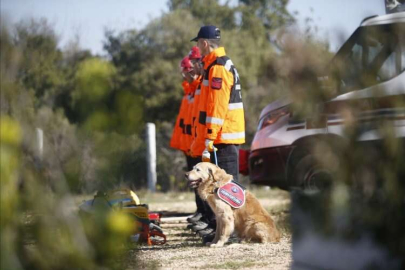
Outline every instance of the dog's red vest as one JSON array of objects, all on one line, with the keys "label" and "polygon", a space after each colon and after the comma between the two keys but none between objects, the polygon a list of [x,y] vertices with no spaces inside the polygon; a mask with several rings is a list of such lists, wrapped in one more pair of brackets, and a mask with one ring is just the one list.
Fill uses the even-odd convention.
[{"label": "dog's red vest", "polygon": [[222,200],[234,208],[238,208],[242,207],[245,203],[245,188],[232,180],[232,181],[219,188],[218,187],[217,194],[221,200]]}]

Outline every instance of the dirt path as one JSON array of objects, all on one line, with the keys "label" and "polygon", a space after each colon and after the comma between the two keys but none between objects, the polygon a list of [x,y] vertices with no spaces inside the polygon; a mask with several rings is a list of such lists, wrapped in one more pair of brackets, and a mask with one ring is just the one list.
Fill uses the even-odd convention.
[{"label": "dirt path", "polygon": [[231,244],[221,248],[215,249],[202,246],[200,238],[190,231],[185,231],[186,223],[180,223],[162,224],[163,229],[168,237],[168,241],[166,245],[155,247],[140,247],[138,251],[133,251],[136,255],[135,269],[269,269],[280,270],[289,269],[291,261],[291,250],[290,237],[286,235],[283,236],[280,243],[274,244]]},{"label": "dirt path", "polygon": [[[282,233],[282,238],[280,242],[275,244],[231,243],[222,248],[209,248],[202,245],[201,238],[197,236],[191,231],[186,229],[187,224],[184,217],[181,221],[163,220],[161,226],[164,232],[167,236],[167,244],[160,246],[141,246],[136,249],[130,251],[129,260],[127,264],[127,269],[267,269],[282,270],[290,268],[291,260],[291,236],[287,225],[289,199],[284,196],[276,196],[271,199],[259,199],[264,206],[272,215]],[[191,213],[195,204],[191,202],[178,203],[150,204],[150,210],[171,211]]]}]

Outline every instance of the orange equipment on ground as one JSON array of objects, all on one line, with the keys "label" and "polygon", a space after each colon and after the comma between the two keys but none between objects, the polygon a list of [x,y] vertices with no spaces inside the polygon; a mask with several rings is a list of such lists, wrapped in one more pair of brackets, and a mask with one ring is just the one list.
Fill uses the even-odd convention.
[{"label": "orange equipment on ground", "polygon": [[135,221],[134,227],[135,234],[131,236],[131,240],[135,242],[150,245],[161,245],[166,243],[166,237],[163,231],[160,227],[161,213],[155,212],[148,212],[148,204],[141,204],[137,195],[131,190],[125,188],[112,191],[107,193],[101,192],[97,192],[93,199],[85,201],[79,206],[80,211],[90,215],[95,211],[96,207],[104,206],[114,211],[122,211],[122,212],[130,215]]}]

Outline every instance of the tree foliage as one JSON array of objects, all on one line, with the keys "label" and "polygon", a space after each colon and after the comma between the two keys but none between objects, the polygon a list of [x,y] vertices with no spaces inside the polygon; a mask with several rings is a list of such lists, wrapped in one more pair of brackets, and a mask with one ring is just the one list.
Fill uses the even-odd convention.
[{"label": "tree foliage", "polygon": [[241,24],[243,28],[248,29],[254,29],[258,25],[258,21],[269,31],[275,30],[285,26],[289,25],[294,22],[293,16],[288,12],[287,7],[289,0],[239,0],[239,9],[241,13]]},{"label": "tree foliage", "polygon": [[[146,150],[144,128],[146,122],[156,123],[158,190],[187,190],[183,177],[186,164],[183,153],[169,148],[169,142],[183,93],[178,63],[196,43],[190,42],[203,24],[214,24],[221,28],[222,44],[237,68],[241,78],[246,118],[248,139],[245,148],[249,146],[260,110],[290,87],[287,81],[301,70],[284,64],[292,63],[291,55],[297,57],[317,46],[317,42],[307,50],[295,51],[281,42],[277,49],[274,45],[274,39],[280,39],[279,29],[293,22],[293,18],[286,10],[287,0],[239,1],[235,4],[214,0],[169,0],[169,11],[140,29],[119,32],[109,29],[105,34],[104,48],[107,54],[106,58],[94,56],[87,50],[82,50],[74,40],[62,51],[57,44],[59,40],[52,27],[45,19],[24,21],[12,26],[3,22],[0,41],[2,54],[0,61],[1,73],[1,125],[2,241],[4,235],[10,252],[2,260],[9,269],[27,268],[50,269],[58,268],[55,258],[67,268],[93,269],[107,265],[112,268],[111,260],[116,254],[111,246],[127,232],[115,231],[111,226],[111,217],[105,215],[87,228],[82,228],[75,216],[61,214],[60,208],[71,202],[70,193],[91,192],[110,189],[122,185],[138,189],[146,187]],[[47,235],[46,228],[60,227],[60,234],[51,239],[47,237],[38,243],[38,252],[28,253],[22,248],[27,234],[22,231],[26,226],[21,223],[26,212],[46,213],[47,218],[35,220],[32,231],[35,236]],[[40,154],[37,139],[37,128],[44,131],[44,149]],[[302,62],[315,60],[303,57]],[[11,195],[3,197],[3,191]],[[82,257],[83,251],[90,256]],[[321,51],[327,50],[322,44]],[[22,234],[21,240],[15,236]],[[79,239],[73,236],[84,235]]]},{"label": "tree foliage", "polygon": [[[22,126],[24,130],[35,130],[35,126],[47,126],[46,138],[60,138],[56,141],[69,143],[67,148],[58,148],[58,144],[53,145],[54,150],[64,152],[58,166],[49,166],[63,171],[76,190],[94,188],[99,184],[104,187],[109,182],[116,183],[126,181],[136,186],[142,185],[147,180],[144,172],[145,148],[140,142],[145,139],[143,134],[145,122],[156,123],[159,150],[158,161],[158,181],[161,188],[184,188],[181,175],[185,162],[183,154],[167,147],[183,93],[179,71],[179,62],[195,44],[189,40],[195,37],[201,25],[214,24],[222,29],[222,45],[237,67],[241,80],[247,120],[247,148],[255,131],[257,118],[261,108],[281,94],[287,86],[283,82],[288,76],[282,76],[283,64],[277,64],[284,46],[274,47],[274,39],[280,40],[280,30],[294,22],[293,17],[286,10],[287,0],[254,0],[233,2],[189,0],[168,0],[169,11],[141,28],[120,32],[110,29],[105,32],[104,48],[107,54],[107,59],[93,56],[89,51],[81,50],[74,40],[64,51],[58,48],[58,37],[46,20],[22,21],[9,31],[2,31],[2,48],[10,51],[2,61],[3,66],[10,66],[6,71],[9,84],[6,91],[2,91],[2,111],[27,124]],[[65,132],[58,133],[57,125],[65,126]],[[35,131],[25,133],[35,136]]]},{"label": "tree foliage", "polygon": [[[1,231],[2,269],[94,269],[123,268],[115,264],[119,255],[116,246],[122,246],[128,234],[125,217],[102,213],[85,227],[71,211],[73,207],[71,193],[89,193],[125,185],[137,190],[146,187],[146,148],[144,128],[146,122],[156,123],[158,190],[187,190],[183,177],[186,164],[184,154],[169,147],[170,138],[183,94],[179,63],[195,44],[189,40],[195,37],[201,25],[217,25],[221,30],[221,42],[237,69],[241,79],[246,121],[247,143],[241,147],[248,148],[255,132],[260,111],[270,102],[287,94],[294,99],[298,111],[310,114],[315,108],[314,104],[327,98],[329,93],[323,90],[316,79],[332,56],[326,43],[316,39],[309,25],[303,34],[293,28],[295,19],[286,9],[289,0],[247,0],[231,1],[209,0],[168,0],[169,11],[141,28],[120,32],[110,29],[105,32],[104,48],[107,56],[102,58],[80,48],[75,40],[63,51],[59,46],[59,39],[51,25],[44,19],[23,21],[13,26],[1,21],[0,102]],[[37,128],[44,131],[44,145],[42,153],[38,147]],[[38,249],[29,249],[26,242],[33,234]],[[397,190],[391,181],[386,181],[388,189]],[[394,144],[385,149],[395,150],[401,148]],[[351,161],[363,152],[353,155],[347,162]],[[34,219],[32,213],[40,214]]]},{"label": "tree foliage", "polygon": [[[145,164],[144,125],[147,121],[157,124],[157,144],[159,151],[157,163],[159,187],[164,190],[176,188],[185,189],[182,176],[185,165],[183,153],[170,149],[168,145],[183,93],[179,68],[180,61],[195,44],[189,40],[194,37],[203,24],[213,24],[220,27],[222,35],[221,43],[237,68],[242,81],[242,94],[245,102],[247,142],[244,147],[248,148],[256,128],[257,117],[264,106],[288,90],[291,77],[288,72],[294,68],[285,68],[294,53],[294,48],[282,43],[286,39],[283,30],[295,21],[286,9],[288,0],[243,0],[235,2],[214,0],[168,0],[169,11],[142,28],[119,32],[109,28],[105,33],[104,48],[107,54],[105,59],[92,55],[89,51],[81,50],[74,39],[64,51],[58,48],[58,37],[46,20],[24,21],[2,32],[2,50],[8,52],[6,58],[2,58],[2,73],[6,79],[1,82],[7,87],[2,93],[2,112],[10,115],[22,124],[25,136],[26,147],[36,160],[33,143],[37,127],[46,128],[45,138],[54,143],[46,145],[50,150],[43,163],[54,171],[60,170],[74,190],[90,190],[124,182],[141,187],[146,181]],[[62,152],[58,160],[53,157],[58,151]],[[50,173],[47,177],[52,180],[57,174]],[[327,47],[317,46],[326,51]]]},{"label": "tree foliage", "polygon": [[44,19],[37,21],[32,20],[20,22],[15,28],[14,41],[14,45],[18,48],[22,55],[21,66],[18,76],[21,81],[28,90],[34,90],[36,98],[36,107],[44,105],[53,106],[54,100],[59,93],[62,85],[65,83],[63,74],[60,68],[62,57],[62,53],[57,47],[58,40],[54,31],[46,21]]}]

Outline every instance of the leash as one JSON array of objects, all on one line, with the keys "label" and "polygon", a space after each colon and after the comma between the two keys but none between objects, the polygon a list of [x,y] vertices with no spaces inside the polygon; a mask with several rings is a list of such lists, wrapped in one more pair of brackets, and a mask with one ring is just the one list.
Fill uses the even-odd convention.
[{"label": "leash", "polygon": [[214,148],[213,153],[214,151],[214,155],[215,165],[218,166],[218,161],[216,151],[216,149],[217,148],[213,147]]}]

